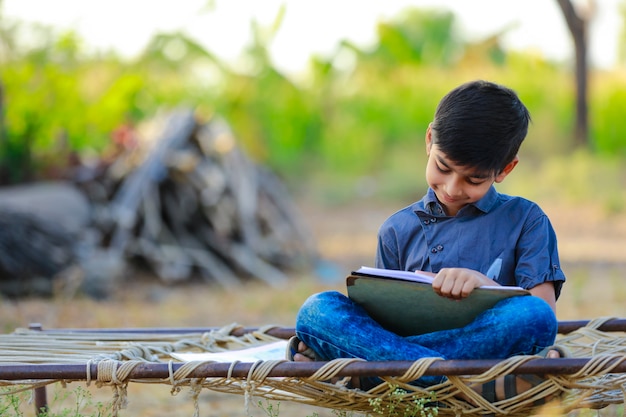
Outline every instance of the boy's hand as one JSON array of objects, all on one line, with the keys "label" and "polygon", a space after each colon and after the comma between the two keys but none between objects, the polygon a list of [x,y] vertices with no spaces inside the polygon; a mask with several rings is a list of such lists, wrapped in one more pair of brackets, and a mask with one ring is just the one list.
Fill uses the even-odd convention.
[{"label": "boy's hand", "polygon": [[500,285],[478,271],[465,268],[443,268],[435,276],[432,286],[435,292],[441,296],[448,298],[459,300],[468,296],[476,288],[485,285]]}]

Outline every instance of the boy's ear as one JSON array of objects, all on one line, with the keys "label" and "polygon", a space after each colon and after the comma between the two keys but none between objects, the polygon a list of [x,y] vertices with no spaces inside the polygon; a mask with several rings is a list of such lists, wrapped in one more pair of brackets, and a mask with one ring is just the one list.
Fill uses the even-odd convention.
[{"label": "boy's ear", "polygon": [[512,161],[505,166],[501,173],[496,176],[495,181],[497,183],[499,183],[503,181],[506,177],[515,167],[518,163],[520,158],[516,155]]},{"label": "boy's ear", "polygon": [[427,155],[428,157],[430,153],[430,149],[432,145],[432,137],[431,124],[429,124],[427,130],[425,138],[426,150]]}]

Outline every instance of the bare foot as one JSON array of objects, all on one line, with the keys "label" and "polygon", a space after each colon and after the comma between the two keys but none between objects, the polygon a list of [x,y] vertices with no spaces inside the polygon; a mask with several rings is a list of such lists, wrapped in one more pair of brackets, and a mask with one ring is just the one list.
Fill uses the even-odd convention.
[{"label": "bare foot", "polygon": [[[297,352],[293,356],[293,360],[296,362],[312,362],[316,360],[321,360],[320,358],[316,359],[317,356],[312,349],[309,348],[304,342],[300,341],[297,347]],[[360,388],[361,382],[358,377],[349,378],[352,388]],[[335,384],[345,379],[340,377],[335,377],[330,380],[331,383]]]},{"label": "bare foot", "polygon": [[560,352],[558,350],[554,349],[551,349],[546,356],[546,358],[552,359],[556,359],[561,358]]},{"label": "bare foot", "polygon": [[299,362],[312,362],[314,361],[314,357],[310,357],[310,353],[313,351],[305,345],[304,342],[300,341],[297,347],[297,353],[295,353],[293,357],[294,361]]}]

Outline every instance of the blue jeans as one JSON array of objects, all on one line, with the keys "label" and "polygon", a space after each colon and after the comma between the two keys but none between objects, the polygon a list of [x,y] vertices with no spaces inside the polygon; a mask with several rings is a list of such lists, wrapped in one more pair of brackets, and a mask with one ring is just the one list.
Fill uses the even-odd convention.
[{"label": "blue jeans", "polygon": [[[460,328],[404,337],[383,328],[362,309],[342,293],[331,291],[312,295],[305,302],[298,313],[296,321],[296,335],[322,358],[329,360],[337,358],[359,358],[371,361],[383,361],[392,360],[411,361],[426,357],[441,357],[445,359],[501,359],[520,354],[534,354],[554,343],[557,332],[557,320],[550,306],[540,298],[532,296],[519,296],[505,299],[479,315],[472,323]],[[415,382],[419,385],[427,386],[446,380],[441,376],[425,376]]]}]

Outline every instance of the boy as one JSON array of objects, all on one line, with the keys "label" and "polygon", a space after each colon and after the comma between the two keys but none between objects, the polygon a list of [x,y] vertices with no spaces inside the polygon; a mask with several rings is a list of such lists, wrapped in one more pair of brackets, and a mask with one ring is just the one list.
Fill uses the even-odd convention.
[{"label": "boy", "polygon": [[[422,200],[393,214],[380,228],[375,266],[388,269],[433,272],[433,289],[441,296],[453,299],[463,299],[481,285],[513,285],[528,289],[533,296],[507,298],[480,315],[470,324],[462,328],[403,337],[384,329],[344,295],[337,292],[327,292],[311,296],[303,305],[296,320],[296,338],[293,346],[294,360],[328,359],[356,357],[368,360],[414,360],[424,357],[442,357],[446,359],[498,359],[520,354],[537,354],[545,350],[550,357],[558,357],[558,351],[548,349],[554,342],[557,331],[555,304],[565,278],[560,268],[555,234],[549,220],[536,204],[521,198],[499,194],[492,184],[502,182],[518,164],[518,150],[527,133],[530,116],[527,109],[512,90],[490,82],[475,81],[461,85],[446,95],[437,106],[434,119],[427,129],[425,142],[428,159],[425,175],[430,188]],[[503,399],[505,382],[510,388],[511,380],[484,388],[483,395],[490,400]],[[426,385],[440,382],[443,377],[423,377],[415,384]],[[529,383],[518,378],[514,382],[516,390],[528,389]]]}]

